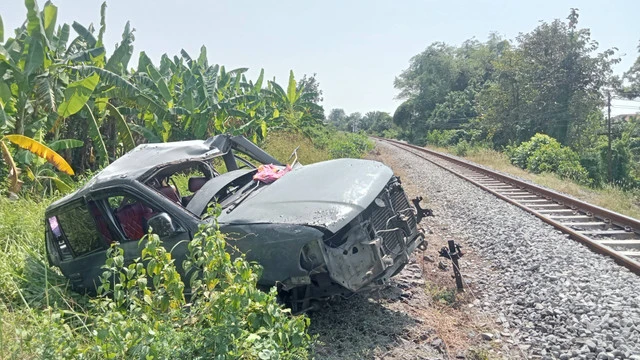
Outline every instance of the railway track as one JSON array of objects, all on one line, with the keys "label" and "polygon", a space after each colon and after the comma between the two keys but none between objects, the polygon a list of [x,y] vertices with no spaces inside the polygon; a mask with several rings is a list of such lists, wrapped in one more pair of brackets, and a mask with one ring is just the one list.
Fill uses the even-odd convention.
[{"label": "railway track", "polygon": [[375,138],[400,148],[451,172],[457,176],[534,215],[592,249],[595,252],[612,257],[616,261],[640,276],[640,221],[636,219],[587,203],[513,177],[499,173],[460,159],[424,148],[389,139]]}]

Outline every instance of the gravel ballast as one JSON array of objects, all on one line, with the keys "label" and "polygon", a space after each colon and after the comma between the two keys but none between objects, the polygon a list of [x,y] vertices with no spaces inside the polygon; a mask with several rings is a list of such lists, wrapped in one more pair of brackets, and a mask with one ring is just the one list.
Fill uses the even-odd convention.
[{"label": "gravel ballast", "polygon": [[486,334],[487,341],[494,341],[501,346],[517,348],[522,356],[549,359],[608,359],[621,358],[640,359],[640,278],[608,258],[593,252],[527,212],[507,203],[442,169],[422,159],[389,144],[378,142],[376,147],[380,153],[392,154],[393,163],[387,164],[403,176],[403,182],[422,192],[441,224],[445,223],[452,237],[463,241],[466,250],[475,253],[486,261],[491,271],[478,264],[466,267],[464,257],[461,261],[462,270],[476,297],[473,304],[492,316],[501,332]]}]

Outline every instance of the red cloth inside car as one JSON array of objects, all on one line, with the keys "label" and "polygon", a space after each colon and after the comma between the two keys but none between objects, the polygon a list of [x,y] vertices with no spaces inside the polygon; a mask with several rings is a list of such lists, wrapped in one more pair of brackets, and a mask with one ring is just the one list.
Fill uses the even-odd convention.
[{"label": "red cloth inside car", "polygon": [[91,214],[95,220],[97,228],[100,233],[105,241],[110,245],[113,241],[111,233],[107,224],[107,221],[100,210],[94,202],[88,202],[88,207]]},{"label": "red cloth inside car", "polygon": [[131,240],[138,240],[146,234],[147,226],[147,221],[153,214],[153,210],[140,203],[135,203],[126,205],[118,209],[115,214],[126,236]]}]

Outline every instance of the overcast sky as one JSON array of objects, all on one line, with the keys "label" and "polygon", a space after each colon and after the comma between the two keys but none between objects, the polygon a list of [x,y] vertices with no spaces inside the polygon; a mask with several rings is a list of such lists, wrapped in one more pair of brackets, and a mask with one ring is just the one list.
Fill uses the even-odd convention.
[{"label": "overcast sky", "polygon": [[[281,83],[285,83],[291,68],[297,76],[316,73],[324,94],[324,109],[342,108],[347,112],[378,110],[393,112],[400,101],[395,99],[397,92],[393,86],[393,80],[408,64],[410,58],[423,50],[432,42],[441,41],[456,45],[472,37],[484,41],[492,30],[512,40],[518,33],[531,31],[541,20],[550,21],[556,18],[566,18],[572,6],[580,9],[579,27],[591,28],[593,38],[599,42],[601,49],[618,47],[622,60],[615,70],[621,74],[635,62],[640,35],[640,0],[604,0],[466,1],[343,1],[327,0],[314,2],[285,0],[273,1],[167,1],[112,0],[108,2],[106,43],[109,53],[119,40],[125,23],[128,19],[136,30],[134,65],[137,61],[138,52],[144,50],[156,61],[163,53],[178,54],[182,48],[196,57],[202,44],[207,46],[210,62],[224,65],[228,68],[250,67],[249,78],[256,78],[261,67],[269,78],[275,77]],[[83,24],[99,24],[100,0],[54,0],[58,8],[58,23],[77,21]],[[26,10],[23,1],[3,0],[0,9],[5,28],[5,39],[25,20]],[[613,113],[631,112],[638,103],[626,103],[617,109]]]}]

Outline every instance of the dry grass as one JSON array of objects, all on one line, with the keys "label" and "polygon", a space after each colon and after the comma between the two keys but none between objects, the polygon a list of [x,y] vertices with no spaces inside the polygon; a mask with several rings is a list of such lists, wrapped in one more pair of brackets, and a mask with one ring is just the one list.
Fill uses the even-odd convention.
[{"label": "dry grass", "polygon": [[[601,189],[594,189],[580,185],[566,179],[562,179],[551,173],[535,174],[526,171],[511,164],[508,158],[505,154],[489,149],[477,148],[468,152],[466,159],[499,171],[504,172],[525,179],[529,180],[535,183],[572,196],[589,203],[635,218],[640,218],[640,193],[637,191],[625,191],[613,186],[606,186]],[[438,151],[451,153],[444,148],[431,148]]]}]

